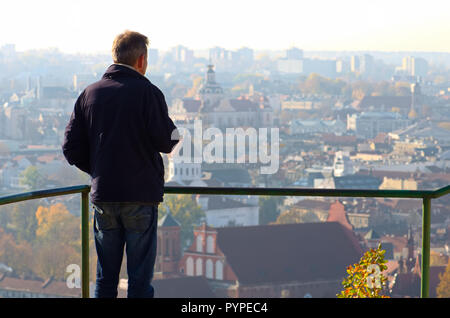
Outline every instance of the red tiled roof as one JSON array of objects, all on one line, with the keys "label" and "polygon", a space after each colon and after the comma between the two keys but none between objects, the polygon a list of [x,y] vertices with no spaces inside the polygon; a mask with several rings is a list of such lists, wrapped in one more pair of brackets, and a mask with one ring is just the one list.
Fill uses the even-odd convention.
[{"label": "red tiled roof", "polygon": [[226,257],[227,262],[237,276],[240,283],[249,284],[292,281],[309,282],[320,280],[340,280],[345,276],[347,266],[358,261],[362,254],[362,250],[354,234],[336,222],[324,222],[322,223],[279,224],[274,225],[218,228],[217,244]]}]

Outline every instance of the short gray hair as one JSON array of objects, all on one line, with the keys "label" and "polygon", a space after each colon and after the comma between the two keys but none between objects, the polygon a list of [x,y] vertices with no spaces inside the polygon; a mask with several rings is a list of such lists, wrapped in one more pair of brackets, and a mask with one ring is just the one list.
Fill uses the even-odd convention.
[{"label": "short gray hair", "polygon": [[114,63],[120,63],[130,65],[134,65],[140,56],[147,53],[147,49],[149,42],[148,38],[146,36],[134,31],[125,30],[124,32],[116,36],[113,43],[112,50],[112,56]]}]

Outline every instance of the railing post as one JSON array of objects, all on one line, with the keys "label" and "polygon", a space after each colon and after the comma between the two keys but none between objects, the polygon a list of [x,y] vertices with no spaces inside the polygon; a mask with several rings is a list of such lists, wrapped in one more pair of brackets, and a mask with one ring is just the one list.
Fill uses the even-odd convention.
[{"label": "railing post", "polygon": [[89,298],[89,236],[89,206],[88,191],[81,192],[81,232],[82,255],[81,253],[82,261],[82,266],[81,270],[82,280],[82,298]]},{"label": "railing post", "polygon": [[421,279],[421,298],[429,298],[429,286],[430,248],[430,227],[431,217],[430,213],[431,199],[430,197],[424,197],[423,200],[422,230],[422,256]]}]

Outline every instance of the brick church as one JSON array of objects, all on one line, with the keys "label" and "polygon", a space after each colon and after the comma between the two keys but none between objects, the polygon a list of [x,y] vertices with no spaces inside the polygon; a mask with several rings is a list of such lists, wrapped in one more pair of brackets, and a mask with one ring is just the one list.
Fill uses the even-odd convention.
[{"label": "brick church", "polygon": [[341,289],[341,283],[346,274],[346,266],[358,262],[363,253],[359,243],[353,232],[338,222],[286,224],[213,228],[203,224],[194,229],[194,241],[185,251],[181,252],[180,225],[169,212],[158,223],[158,249],[155,267],[155,280],[173,279],[188,277],[196,277],[205,279],[211,289],[217,297],[274,297],[334,297]]}]

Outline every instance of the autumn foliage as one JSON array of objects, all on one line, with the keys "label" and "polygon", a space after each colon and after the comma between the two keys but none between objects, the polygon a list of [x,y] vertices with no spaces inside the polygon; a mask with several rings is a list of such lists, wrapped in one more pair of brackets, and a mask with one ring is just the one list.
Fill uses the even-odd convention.
[{"label": "autumn foliage", "polygon": [[387,278],[381,273],[387,269],[386,262],[387,262],[384,258],[385,251],[381,249],[381,244],[375,249],[371,249],[365,253],[357,264],[351,265],[347,268],[348,277],[343,280],[342,284],[344,289],[341,293],[337,294],[337,298],[388,298],[390,297],[382,294],[383,289],[386,284]]},{"label": "autumn foliage", "polygon": [[10,217],[3,219],[0,225],[0,263],[3,263],[14,270],[14,274],[34,278],[38,277],[44,280],[50,277],[57,279],[63,279],[66,272],[66,266],[73,263],[79,264],[81,259],[80,250],[81,243],[80,238],[80,222],[79,218],[70,213],[64,204],[59,203],[48,206],[34,206],[30,204],[17,204],[11,210]]},{"label": "autumn foliage", "polygon": [[450,260],[447,265],[446,269],[444,273],[439,274],[439,279],[440,281],[436,289],[436,293],[438,298],[450,298]]}]

